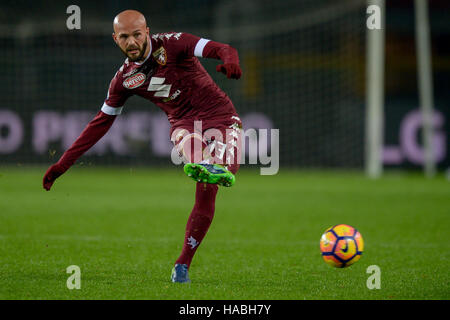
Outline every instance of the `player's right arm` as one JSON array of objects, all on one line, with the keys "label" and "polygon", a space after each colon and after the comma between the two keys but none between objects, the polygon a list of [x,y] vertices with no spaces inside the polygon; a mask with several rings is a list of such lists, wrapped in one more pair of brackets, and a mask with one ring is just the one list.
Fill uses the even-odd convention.
[{"label": "player's right arm", "polygon": [[122,107],[128,97],[127,93],[124,89],[117,73],[111,82],[106,100],[101,109],[93,119],[88,124],[70,148],[66,150],[57,163],[54,164],[48,168],[43,178],[43,188],[49,191],[55,180],[69,169],[75,162],[81,156],[94,145],[108,132],[117,116],[121,113]]}]

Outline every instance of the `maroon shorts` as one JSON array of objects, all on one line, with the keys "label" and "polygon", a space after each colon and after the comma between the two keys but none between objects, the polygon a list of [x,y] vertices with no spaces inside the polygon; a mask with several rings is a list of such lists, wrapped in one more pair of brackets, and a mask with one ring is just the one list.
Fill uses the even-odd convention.
[{"label": "maroon shorts", "polygon": [[174,124],[171,130],[171,140],[178,149],[180,156],[182,155],[181,150],[185,142],[193,138],[201,139],[202,156],[201,160],[223,165],[234,174],[238,171],[241,159],[241,137],[242,123],[238,116],[231,116],[227,118],[203,120],[198,120],[190,122],[184,121],[178,124]]}]

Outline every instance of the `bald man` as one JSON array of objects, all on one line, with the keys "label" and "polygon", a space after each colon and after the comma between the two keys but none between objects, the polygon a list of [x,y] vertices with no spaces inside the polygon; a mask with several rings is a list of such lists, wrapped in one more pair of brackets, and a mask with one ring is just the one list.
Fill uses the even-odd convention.
[{"label": "bald man", "polygon": [[43,186],[48,192],[56,179],[69,169],[75,161],[107,133],[117,116],[121,114],[125,102],[131,95],[138,95],[154,103],[166,113],[171,126],[171,139],[177,152],[184,162],[184,172],[196,182],[195,204],[188,219],[182,250],[173,268],[171,278],[173,282],[185,283],[190,282],[188,271],[195,252],[206,234],[214,216],[216,194],[219,186],[231,187],[235,182],[235,174],[239,167],[241,144],[241,121],[230,99],[215,83],[200,63],[198,57],[219,59],[224,62],[217,66],[216,70],[225,74],[229,78],[238,80],[241,76],[238,54],[231,46],[181,32],[160,33],[151,35],[144,16],[140,12],[133,10],[126,10],[116,16],[113,23],[113,39],[126,58],[110,83],[106,99],[101,109],[69,149],[46,172],[43,179]]}]

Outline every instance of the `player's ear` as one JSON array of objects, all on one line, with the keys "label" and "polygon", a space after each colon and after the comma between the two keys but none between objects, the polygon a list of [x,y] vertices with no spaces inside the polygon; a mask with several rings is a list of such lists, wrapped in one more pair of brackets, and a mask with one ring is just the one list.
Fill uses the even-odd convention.
[{"label": "player's ear", "polygon": [[150,31],[149,27],[146,27],[146,32],[148,36]]},{"label": "player's ear", "polygon": [[114,32],[112,33],[112,37],[115,43],[117,44],[117,38]]}]

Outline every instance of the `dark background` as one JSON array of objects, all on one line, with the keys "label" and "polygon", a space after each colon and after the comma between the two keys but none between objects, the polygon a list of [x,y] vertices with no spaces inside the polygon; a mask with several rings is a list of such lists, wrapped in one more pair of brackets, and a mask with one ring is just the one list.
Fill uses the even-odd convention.
[{"label": "dark background", "polygon": [[[55,161],[71,142],[72,136],[55,135],[44,151],[36,149],[36,114],[43,111],[53,112],[70,125],[76,122],[81,126],[71,131],[77,133],[101,107],[111,78],[122,63],[124,58],[111,39],[112,21],[115,15],[125,9],[137,9],[146,16],[151,33],[170,31],[188,32],[234,46],[239,52],[244,75],[240,81],[230,81],[214,71],[217,61],[201,60],[212,76],[232,99],[247,128],[280,128],[280,162],[285,167],[363,168],[364,159],[365,81],[366,1],[360,1],[217,1],[197,0],[193,1],[38,1],[2,1],[0,5],[0,100],[0,110],[14,113],[23,124],[23,137],[19,146],[13,150],[0,152],[0,163],[43,164]],[[420,168],[420,164],[408,155],[399,136],[406,117],[418,108],[417,73],[413,1],[387,1],[386,14],[385,115],[385,144],[399,151],[400,159],[386,163],[391,167]],[[147,126],[135,134],[129,134],[135,122],[127,120],[119,131],[127,147],[125,151],[109,146],[84,158],[86,162],[97,164],[146,165],[171,165],[166,153],[155,153],[153,133],[156,129],[166,131],[168,125],[157,107],[135,96],[126,103],[123,119],[134,117],[140,112],[149,119]],[[449,17],[450,1],[429,1],[435,107],[442,122],[436,129],[441,138],[443,155],[439,160],[438,167],[443,170],[449,166],[450,76],[450,23]],[[66,8],[73,3],[81,7],[81,30],[67,30],[66,25]],[[7,125],[1,125],[0,132],[2,139],[12,133]],[[420,131],[416,130],[413,143],[420,145]],[[71,112],[75,112],[78,120],[68,121]],[[83,117],[78,117],[80,111],[86,112]],[[162,143],[169,144],[169,136]]]}]

